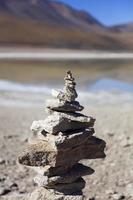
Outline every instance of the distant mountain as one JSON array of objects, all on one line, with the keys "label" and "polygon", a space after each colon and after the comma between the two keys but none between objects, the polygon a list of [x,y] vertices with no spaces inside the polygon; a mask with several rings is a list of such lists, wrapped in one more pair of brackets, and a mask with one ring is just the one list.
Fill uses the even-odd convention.
[{"label": "distant mountain", "polygon": [[38,46],[56,48],[97,49],[104,50],[133,50],[133,42],[132,25],[128,25],[113,27],[110,28],[106,27],[87,12],[77,10],[68,5],[57,1],[47,0],[0,0],[0,45],[15,45]]},{"label": "distant mountain", "polygon": [[88,13],[84,11],[81,10],[81,11],[75,9],[70,6],[63,3],[62,3],[55,1],[51,1],[50,3],[53,8],[54,9],[55,9],[57,13],[59,13],[61,18],[63,19],[64,18],[67,22],[68,20],[68,24],[72,24],[71,25],[79,27],[84,28],[87,30],[91,30],[92,32],[93,28],[95,30],[97,28],[102,29],[104,28],[103,24],[102,24],[92,16]]},{"label": "distant mountain", "polygon": [[36,20],[38,21],[42,21],[51,24],[60,25],[68,27],[78,27],[88,29],[88,30],[97,27],[101,28],[103,25],[85,11],[79,11],[66,4],[59,2],[47,0],[0,0],[0,12],[8,13],[9,14],[15,16],[19,18]]},{"label": "distant mountain", "polygon": [[133,22],[131,23],[130,23],[118,25],[111,27],[111,30],[119,32],[132,33],[133,33]]}]

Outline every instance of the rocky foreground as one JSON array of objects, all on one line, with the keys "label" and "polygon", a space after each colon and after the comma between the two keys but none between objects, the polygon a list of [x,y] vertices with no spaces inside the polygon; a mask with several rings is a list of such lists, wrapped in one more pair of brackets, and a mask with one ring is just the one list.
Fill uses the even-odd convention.
[{"label": "rocky foreground", "polygon": [[[105,160],[100,160],[82,161],[82,163],[95,169],[95,173],[91,176],[87,176],[85,179],[86,183],[86,187],[83,193],[87,196],[88,200],[118,200],[122,199],[131,200],[133,199],[133,137],[132,133],[133,129],[132,123],[133,119],[133,106],[128,104],[122,105],[102,106],[97,107],[96,105],[92,106],[87,106],[84,112],[85,115],[90,114],[96,117],[97,121],[95,126],[96,130],[98,136],[106,140],[107,144],[106,152],[107,156]],[[29,127],[34,119],[38,119],[38,120],[44,117],[44,110],[39,108],[25,108],[1,107],[0,110],[0,156],[0,200],[15,200],[24,199],[28,193],[34,190],[34,184],[32,180],[36,173],[26,168],[16,165],[16,160],[18,155],[24,148],[27,143],[27,136],[30,136]]]}]

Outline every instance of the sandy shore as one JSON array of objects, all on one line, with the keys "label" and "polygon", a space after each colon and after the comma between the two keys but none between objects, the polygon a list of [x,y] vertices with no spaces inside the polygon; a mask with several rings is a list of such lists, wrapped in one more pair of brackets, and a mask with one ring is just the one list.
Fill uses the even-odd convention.
[{"label": "sandy shore", "polygon": [[14,48],[6,47],[0,47],[0,60],[43,60],[54,60],[54,61],[58,60],[62,61],[60,60],[91,60],[95,59],[105,60],[116,59],[116,60],[123,59],[121,60],[129,59],[133,60],[133,52],[126,52],[104,51],[84,50],[60,49],[34,48],[30,48],[12,47]]},{"label": "sandy shore", "polygon": [[[131,200],[133,199],[133,136],[133,107],[131,104],[125,105],[110,106],[105,105],[101,107],[91,106],[93,105],[87,107],[84,112],[90,115],[95,116],[97,120],[95,128],[97,137],[103,138],[107,143],[107,147],[106,152],[107,156],[105,160],[100,160],[82,161],[84,162],[95,170],[95,174],[89,177],[86,177],[87,184],[84,192],[88,200],[111,200],[115,199],[118,200],[122,199]],[[31,133],[29,128],[33,120],[42,119],[46,117],[45,111],[38,108],[30,108],[0,107],[0,175],[0,200],[17,200],[22,199],[29,192],[33,190],[34,186],[32,179],[33,177],[33,171],[21,167],[16,165],[16,160],[17,156],[24,148],[27,142],[27,138]]]},{"label": "sandy shore", "polygon": [[117,59],[117,60],[121,59],[123,60],[128,59],[133,59],[133,53],[126,53],[104,52],[91,52],[73,51],[67,52],[58,51],[52,52],[48,51],[40,52],[29,52],[31,51],[23,52],[19,51],[17,52],[0,52],[0,60],[39,60],[37,61],[44,60],[52,60],[56,61],[60,60],[89,60],[93,59],[104,60]]}]

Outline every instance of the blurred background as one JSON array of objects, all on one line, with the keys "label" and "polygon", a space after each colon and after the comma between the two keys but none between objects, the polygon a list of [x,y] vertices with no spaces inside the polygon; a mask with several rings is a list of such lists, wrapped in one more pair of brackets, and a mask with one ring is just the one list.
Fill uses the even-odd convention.
[{"label": "blurred background", "polygon": [[[27,94],[23,95],[20,97],[21,103],[19,102],[19,93],[25,92],[28,93],[44,93],[48,95],[52,86],[58,85],[59,88],[63,83],[63,77],[67,70],[72,70],[78,82],[78,87],[89,97],[88,91],[94,99],[99,97],[97,96],[92,94],[102,92],[99,96],[101,101],[101,94],[105,100],[108,92],[116,92],[124,92],[126,96],[130,97],[133,90],[132,82],[133,80],[132,60],[133,62],[133,15],[132,11],[133,7],[133,2],[124,0],[115,0],[108,2],[104,0],[99,2],[96,0],[86,0],[83,2],[75,0],[74,1],[66,0],[55,1],[47,0],[0,0],[0,93],[1,97],[0,104],[22,103],[22,96],[26,98]],[[29,98],[29,94],[25,103],[36,101],[31,103],[40,103],[39,99]],[[11,98],[6,98],[10,95]],[[16,94],[18,92],[18,98]]]},{"label": "blurred background", "polygon": [[133,133],[133,127],[132,123],[133,119],[133,17],[133,0],[113,0],[109,1],[105,0],[57,0],[0,0],[0,142],[0,169],[1,173],[0,182],[0,200],[16,200],[21,199],[30,191],[32,191],[34,185],[32,181],[33,172],[26,169],[22,170],[16,166],[16,159],[19,151],[21,152],[27,142],[27,138],[30,133],[29,128],[33,120],[44,119],[46,114],[43,108],[46,99],[51,97],[51,89],[63,88],[64,81],[63,78],[68,70],[72,71],[77,83],[77,89],[80,101],[85,107],[84,114],[96,116],[96,131],[98,136],[106,140],[107,144],[107,158],[103,161],[86,162],[96,169],[95,175],[86,179],[87,185],[85,192],[89,200],[128,199],[133,200]]}]

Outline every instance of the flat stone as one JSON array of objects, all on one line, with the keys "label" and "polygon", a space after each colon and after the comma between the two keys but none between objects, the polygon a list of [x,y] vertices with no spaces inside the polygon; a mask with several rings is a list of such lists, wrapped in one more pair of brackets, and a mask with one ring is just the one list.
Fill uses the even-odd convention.
[{"label": "flat stone", "polygon": [[61,161],[60,165],[73,165],[83,159],[92,159],[101,158],[105,158],[105,155],[104,150],[106,145],[104,141],[93,136],[92,137],[88,139],[85,143],[79,144],[79,146],[76,142],[75,146],[70,149],[67,150],[69,151],[59,151],[56,162],[59,163],[59,161]]},{"label": "flat stone", "polygon": [[34,192],[29,195],[28,196],[26,200],[84,200],[83,196],[81,195],[66,195],[58,193],[55,193],[54,190],[49,190],[45,188],[41,187],[37,188]]},{"label": "flat stone", "polygon": [[50,167],[52,166],[48,165],[44,167],[30,167],[35,171],[40,175],[43,176],[53,177],[51,176],[59,176],[63,175],[71,170],[73,166],[68,165],[55,167]]},{"label": "flat stone", "polygon": [[66,184],[59,184],[47,186],[47,188],[49,188],[53,189],[58,192],[62,193],[66,195],[70,195],[78,193],[81,193],[82,189],[85,187],[85,183],[84,179],[80,178],[79,179],[72,183]]},{"label": "flat stone", "polygon": [[40,175],[40,174],[35,177],[34,179],[35,183],[39,184],[37,185],[40,186],[44,186],[44,187],[48,185],[53,185],[62,183],[62,184],[66,183],[70,183],[74,182],[79,178],[83,176],[90,175],[94,173],[94,170],[88,167],[78,163],[79,164],[74,165],[71,170],[66,173],[62,174],[64,175],[59,176],[47,177],[49,176]]},{"label": "flat stone", "polygon": [[2,165],[6,163],[6,160],[0,157],[0,165]]},{"label": "flat stone", "polygon": [[43,141],[43,142],[39,142],[35,144],[29,145],[27,147],[21,154],[22,155],[18,156],[18,162],[21,164],[28,166],[45,166],[49,165],[50,162],[51,166],[54,166],[56,162],[57,151],[51,147],[48,143],[49,142]]},{"label": "flat stone", "polygon": [[57,134],[60,132],[65,132],[69,131],[85,129],[94,126],[95,119],[89,116],[89,117],[79,113],[69,113],[54,112],[44,120],[38,121],[34,121],[31,127],[31,131],[32,130],[34,134],[43,133],[41,132],[46,133]]},{"label": "flat stone", "polygon": [[31,144],[36,144],[38,140],[42,141],[41,140],[49,142],[53,148],[58,149],[58,150],[61,149],[65,150],[71,148],[77,144],[81,144],[85,142],[87,140],[94,134],[94,130],[93,128],[89,128],[89,129],[78,131],[80,132],[76,131],[77,132],[73,131],[70,131],[65,135],[62,133],[61,132],[57,135],[46,134],[44,135],[39,133],[38,135],[34,135],[33,137],[29,138],[28,142]]},{"label": "flat stone", "polygon": [[31,166],[43,166],[50,165],[51,167],[68,166],[68,167],[73,165],[82,159],[90,159],[103,158],[105,157],[104,150],[106,144],[104,141],[93,136],[92,137],[88,139],[85,143],[79,144],[75,144],[75,146],[70,149],[64,150],[66,151],[60,150],[55,150],[47,141],[43,141],[36,144],[30,145],[29,146],[18,158],[19,163],[24,165]]},{"label": "flat stone", "polygon": [[30,194],[28,196],[26,200],[63,200],[63,196],[65,195],[61,194],[54,194],[56,193],[52,190],[48,190],[42,187],[40,187],[38,188]]},{"label": "flat stone", "polygon": [[81,144],[85,143],[94,133],[94,129],[92,128],[91,128],[81,131],[78,132],[72,131],[65,135],[63,135],[63,133],[58,134],[60,135],[54,136],[56,135],[51,135],[51,138],[49,134],[48,134],[46,138],[49,143],[54,146],[55,144],[55,146],[58,150],[62,150],[65,151],[65,150],[73,148],[75,145],[76,144],[80,145]]},{"label": "flat stone", "polygon": [[66,112],[72,112],[81,111],[85,108],[78,103],[80,102],[74,101],[70,102],[66,101],[59,101],[58,99],[54,99],[52,100],[47,100],[46,105],[47,108],[53,111]]}]

